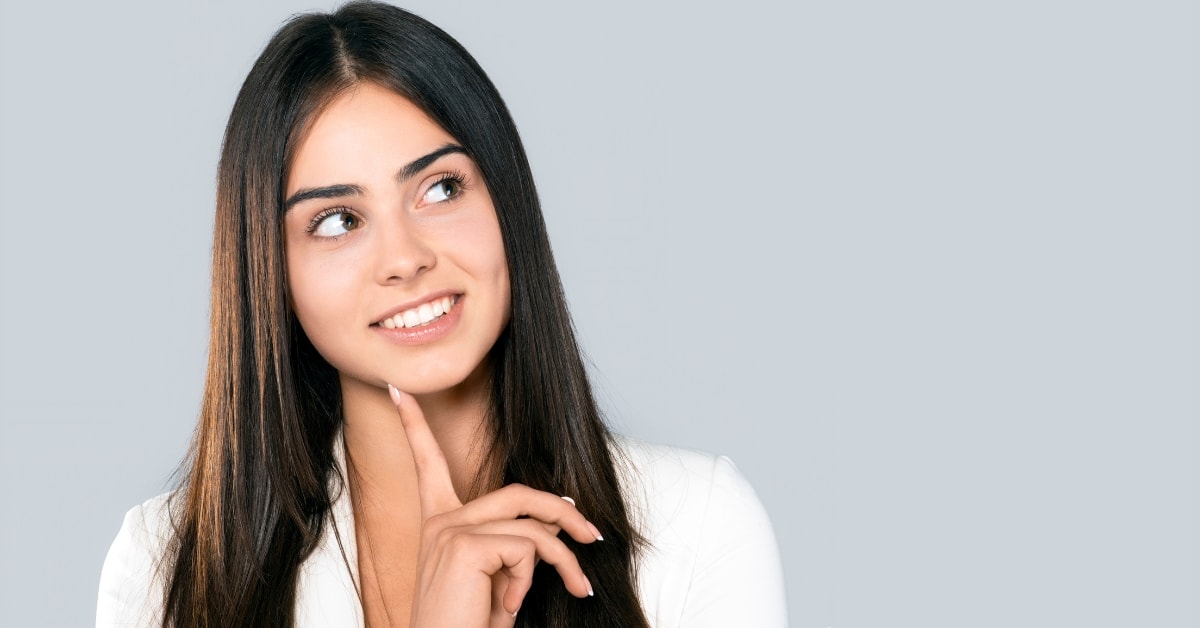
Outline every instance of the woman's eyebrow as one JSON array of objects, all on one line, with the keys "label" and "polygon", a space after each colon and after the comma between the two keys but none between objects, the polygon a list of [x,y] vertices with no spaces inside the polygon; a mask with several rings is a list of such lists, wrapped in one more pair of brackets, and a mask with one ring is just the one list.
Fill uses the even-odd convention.
[{"label": "woman's eyebrow", "polygon": [[[337,198],[364,194],[364,189],[360,186],[352,184],[335,184],[327,186],[301,189],[286,200],[284,204],[284,212],[289,211],[294,205],[307,200]],[[466,154],[465,148],[455,144],[447,144],[438,149],[414,160],[401,168],[397,175],[397,182],[403,183],[411,179],[438,159],[448,154]]]},{"label": "woman's eyebrow", "polygon": [[465,150],[462,146],[448,143],[440,148],[411,162],[403,167],[397,174],[397,182],[403,183],[415,176],[438,159],[448,154],[466,154]]},{"label": "woman's eyebrow", "polygon": [[323,199],[338,198],[348,196],[362,195],[364,191],[361,186],[350,184],[336,184],[332,185],[314,188],[307,188],[299,190],[285,201],[284,206],[285,213],[298,203],[312,199]]}]

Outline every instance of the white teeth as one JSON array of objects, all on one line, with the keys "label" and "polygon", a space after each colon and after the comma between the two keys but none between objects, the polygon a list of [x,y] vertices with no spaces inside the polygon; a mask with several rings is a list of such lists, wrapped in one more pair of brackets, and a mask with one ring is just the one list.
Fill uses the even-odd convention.
[{"label": "white teeth", "polygon": [[382,327],[389,329],[416,327],[430,323],[448,312],[453,307],[455,297],[444,297],[405,311],[383,320],[378,324]]}]

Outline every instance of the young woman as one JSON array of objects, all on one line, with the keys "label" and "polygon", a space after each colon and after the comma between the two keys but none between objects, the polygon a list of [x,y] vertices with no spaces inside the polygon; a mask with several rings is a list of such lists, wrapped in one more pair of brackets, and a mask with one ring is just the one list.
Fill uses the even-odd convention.
[{"label": "young woman", "polygon": [[249,73],[231,113],[219,167],[209,367],[201,416],[181,487],[130,510],[103,566],[97,624],[103,626],[784,626],[780,568],[770,525],[755,495],[727,459],[629,441],[609,433],[600,419],[576,344],[523,148],[500,96],[468,53],[435,26],[387,4],[352,3],[332,14],[297,16],[277,33]]}]

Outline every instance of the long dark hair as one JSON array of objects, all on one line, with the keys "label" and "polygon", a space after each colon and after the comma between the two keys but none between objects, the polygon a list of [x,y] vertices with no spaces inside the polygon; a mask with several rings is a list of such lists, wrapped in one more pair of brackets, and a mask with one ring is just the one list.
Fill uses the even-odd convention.
[{"label": "long dark hair", "polygon": [[361,81],[377,83],[410,99],[460,143],[480,168],[498,215],[511,281],[512,318],[492,350],[491,440],[484,468],[492,471],[477,490],[513,481],[576,498],[607,540],[589,545],[570,544],[595,586],[595,599],[580,602],[569,596],[551,568],[543,563],[523,604],[517,625],[610,627],[648,626],[636,594],[634,564],[640,538],[631,524],[609,448],[610,438],[596,407],[570,321],[525,153],[505,104],[478,64],[456,41],[435,26],[401,9],[374,2],[353,2],[332,13],[293,17],[269,42],[241,88],[226,129],[218,175],[208,374],[199,423],[176,498],[175,533],[163,566],[167,575],[164,626],[292,626],[298,569],[317,544],[333,500],[334,445],[342,421],[337,373],[313,348],[288,306],[282,236],[283,193],[288,164],[309,123],[334,97]]}]

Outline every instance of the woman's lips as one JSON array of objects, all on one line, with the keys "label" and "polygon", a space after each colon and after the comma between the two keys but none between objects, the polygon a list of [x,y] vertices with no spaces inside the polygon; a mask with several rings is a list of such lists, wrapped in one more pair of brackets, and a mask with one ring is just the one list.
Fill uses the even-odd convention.
[{"label": "woman's lips", "polygon": [[455,326],[461,317],[462,309],[462,295],[450,295],[435,298],[418,306],[410,308],[375,323],[371,327],[386,336],[389,340],[403,344],[422,344],[435,341],[447,335]]}]

